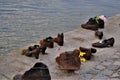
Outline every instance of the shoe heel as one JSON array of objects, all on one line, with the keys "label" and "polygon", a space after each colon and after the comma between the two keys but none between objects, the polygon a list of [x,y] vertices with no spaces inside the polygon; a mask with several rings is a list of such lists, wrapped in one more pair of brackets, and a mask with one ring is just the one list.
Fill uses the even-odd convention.
[{"label": "shoe heel", "polygon": [[109,41],[110,39],[110,44],[109,44],[112,48],[114,46],[114,42],[115,42],[114,38],[110,38]]},{"label": "shoe heel", "polygon": [[110,46],[113,47],[114,45],[114,43],[111,43]]},{"label": "shoe heel", "polygon": [[103,37],[103,35],[101,35],[100,34],[99,39],[102,39]]}]

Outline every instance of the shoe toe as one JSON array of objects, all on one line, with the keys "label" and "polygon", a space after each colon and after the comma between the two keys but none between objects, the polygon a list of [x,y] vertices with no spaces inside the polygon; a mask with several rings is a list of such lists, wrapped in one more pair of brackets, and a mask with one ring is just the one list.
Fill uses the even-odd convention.
[{"label": "shoe toe", "polygon": [[101,47],[102,46],[101,43],[97,42],[98,43],[93,43],[92,46],[95,47]]}]

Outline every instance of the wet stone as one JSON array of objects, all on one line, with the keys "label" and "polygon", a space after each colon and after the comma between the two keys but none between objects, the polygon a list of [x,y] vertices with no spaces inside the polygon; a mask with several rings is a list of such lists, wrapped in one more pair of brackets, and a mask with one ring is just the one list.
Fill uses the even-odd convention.
[{"label": "wet stone", "polygon": [[113,71],[107,69],[103,71],[102,70],[101,74],[107,76],[111,76],[113,73]]},{"label": "wet stone", "polygon": [[[117,55],[113,55],[112,58],[117,59],[119,59],[119,56],[116,54]],[[120,53],[119,52],[119,54],[120,54]]]},{"label": "wet stone", "polygon": [[74,72],[75,74],[79,74],[80,72],[80,70],[75,70]]},{"label": "wet stone", "polygon": [[96,75],[99,71],[100,70],[90,70],[85,73],[89,74]]},{"label": "wet stone", "polygon": [[0,74],[0,80],[9,80],[9,78],[8,78],[2,74]]},{"label": "wet stone", "polygon": [[109,64],[113,64],[110,62],[102,62],[101,65],[106,66],[111,65]]},{"label": "wet stone", "polygon": [[106,68],[104,66],[100,65],[99,65],[95,67],[95,69],[100,70],[104,70]]},{"label": "wet stone", "polygon": [[109,80],[120,80],[120,78],[112,78]]},{"label": "wet stone", "polygon": [[116,59],[114,58],[108,58],[108,59],[104,61],[109,62],[113,63]]},{"label": "wet stone", "polygon": [[99,74],[92,79],[90,80],[109,80],[109,77],[101,74]]},{"label": "wet stone", "polygon": [[118,58],[112,56],[112,58],[111,58],[114,64],[115,61],[120,61],[120,60],[119,56]]},{"label": "wet stone", "polygon": [[120,53],[116,53],[116,55],[120,57]]},{"label": "wet stone", "polygon": [[118,73],[120,76],[120,70],[119,68]]},{"label": "wet stone", "polygon": [[117,73],[113,73],[111,77],[114,78],[120,78],[120,75]]},{"label": "wet stone", "polygon": [[88,80],[93,79],[91,78],[95,76],[91,74],[84,74],[80,75],[80,76],[79,80]]},{"label": "wet stone", "polygon": [[116,65],[120,66],[120,61],[116,61],[112,64],[115,65]]},{"label": "wet stone", "polygon": [[120,67],[119,65],[110,65],[106,68],[113,71],[115,70],[118,70]]}]

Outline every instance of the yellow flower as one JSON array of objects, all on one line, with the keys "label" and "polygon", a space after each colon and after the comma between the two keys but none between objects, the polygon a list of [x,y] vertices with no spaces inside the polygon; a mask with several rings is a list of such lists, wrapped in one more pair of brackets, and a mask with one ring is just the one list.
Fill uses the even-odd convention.
[{"label": "yellow flower", "polygon": [[86,62],[87,61],[84,57],[83,59],[82,57],[81,62]]},{"label": "yellow flower", "polygon": [[86,53],[85,52],[81,52],[80,50],[79,57],[83,57]]}]

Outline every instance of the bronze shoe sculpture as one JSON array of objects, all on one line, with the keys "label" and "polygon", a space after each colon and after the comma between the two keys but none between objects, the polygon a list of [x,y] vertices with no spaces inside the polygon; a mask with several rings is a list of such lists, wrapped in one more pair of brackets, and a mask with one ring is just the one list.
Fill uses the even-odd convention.
[{"label": "bronze shoe sculpture", "polygon": [[37,63],[30,69],[23,74],[18,74],[13,77],[13,80],[51,80],[51,78],[50,73],[48,68],[44,63],[40,62]]},{"label": "bronze shoe sculpture", "polygon": [[43,46],[36,45],[28,47],[28,49],[23,49],[22,51],[22,55],[24,55],[30,57],[35,57],[37,60],[39,58],[39,54],[42,53],[43,54],[47,54],[45,53],[46,47],[47,46]]},{"label": "bronze shoe sculpture", "polygon": [[101,31],[97,31],[99,30],[95,31],[95,36],[100,39],[104,38],[103,37],[103,32]]},{"label": "bronze shoe sculpture", "polygon": [[95,31],[98,30],[98,25],[96,24],[93,25],[89,24],[82,24],[81,26],[82,28]]},{"label": "bronze shoe sculpture", "polygon": [[102,42],[97,42],[92,44],[93,47],[102,48],[108,47],[112,47],[114,44],[115,40],[112,36],[111,38],[103,40]]},{"label": "bronze shoe sculpture", "polygon": [[54,42],[56,42],[59,46],[63,46],[64,42],[64,34],[62,33],[60,34],[58,33],[57,37],[54,38]]},{"label": "bronze shoe sculpture", "polygon": [[39,43],[41,44],[39,45],[43,45],[47,47],[52,48],[54,47],[54,41],[52,37],[48,37],[42,40],[41,39]]},{"label": "bronze shoe sculpture", "polygon": [[56,61],[60,68],[60,69],[69,70],[76,70],[80,69],[81,61],[80,60],[79,53],[80,51],[76,49],[73,51],[68,51],[61,53],[57,58],[56,56]]},{"label": "bronze shoe sculpture", "polygon": [[47,48],[45,45],[41,45],[40,48],[40,52],[44,55],[48,53],[45,52]]},{"label": "bronze shoe sculpture", "polygon": [[97,16],[94,17],[89,19],[87,23],[86,21],[86,23],[81,25],[82,28],[95,31],[99,29],[100,28],[104,28],[104,21]]},{"label": "bronze shoe sculpture", "polygon": [[29,46],[28,49],[23,49],[22,51],[22,55],[23,55],[27,52],[31,51],[37,48],[39,48],[39,45],[35,45],[33,46]]},{"label": "bronze shoe sculpture", "polygon": [[88,48],[80,47],[79,50],[80,48],[80,52],[84,52],[85,54],[84,53],[81,57],[85,58],[86,60],[90,60],[92,56],[92,54],[97,52],[97,50],[93,48]]}]

